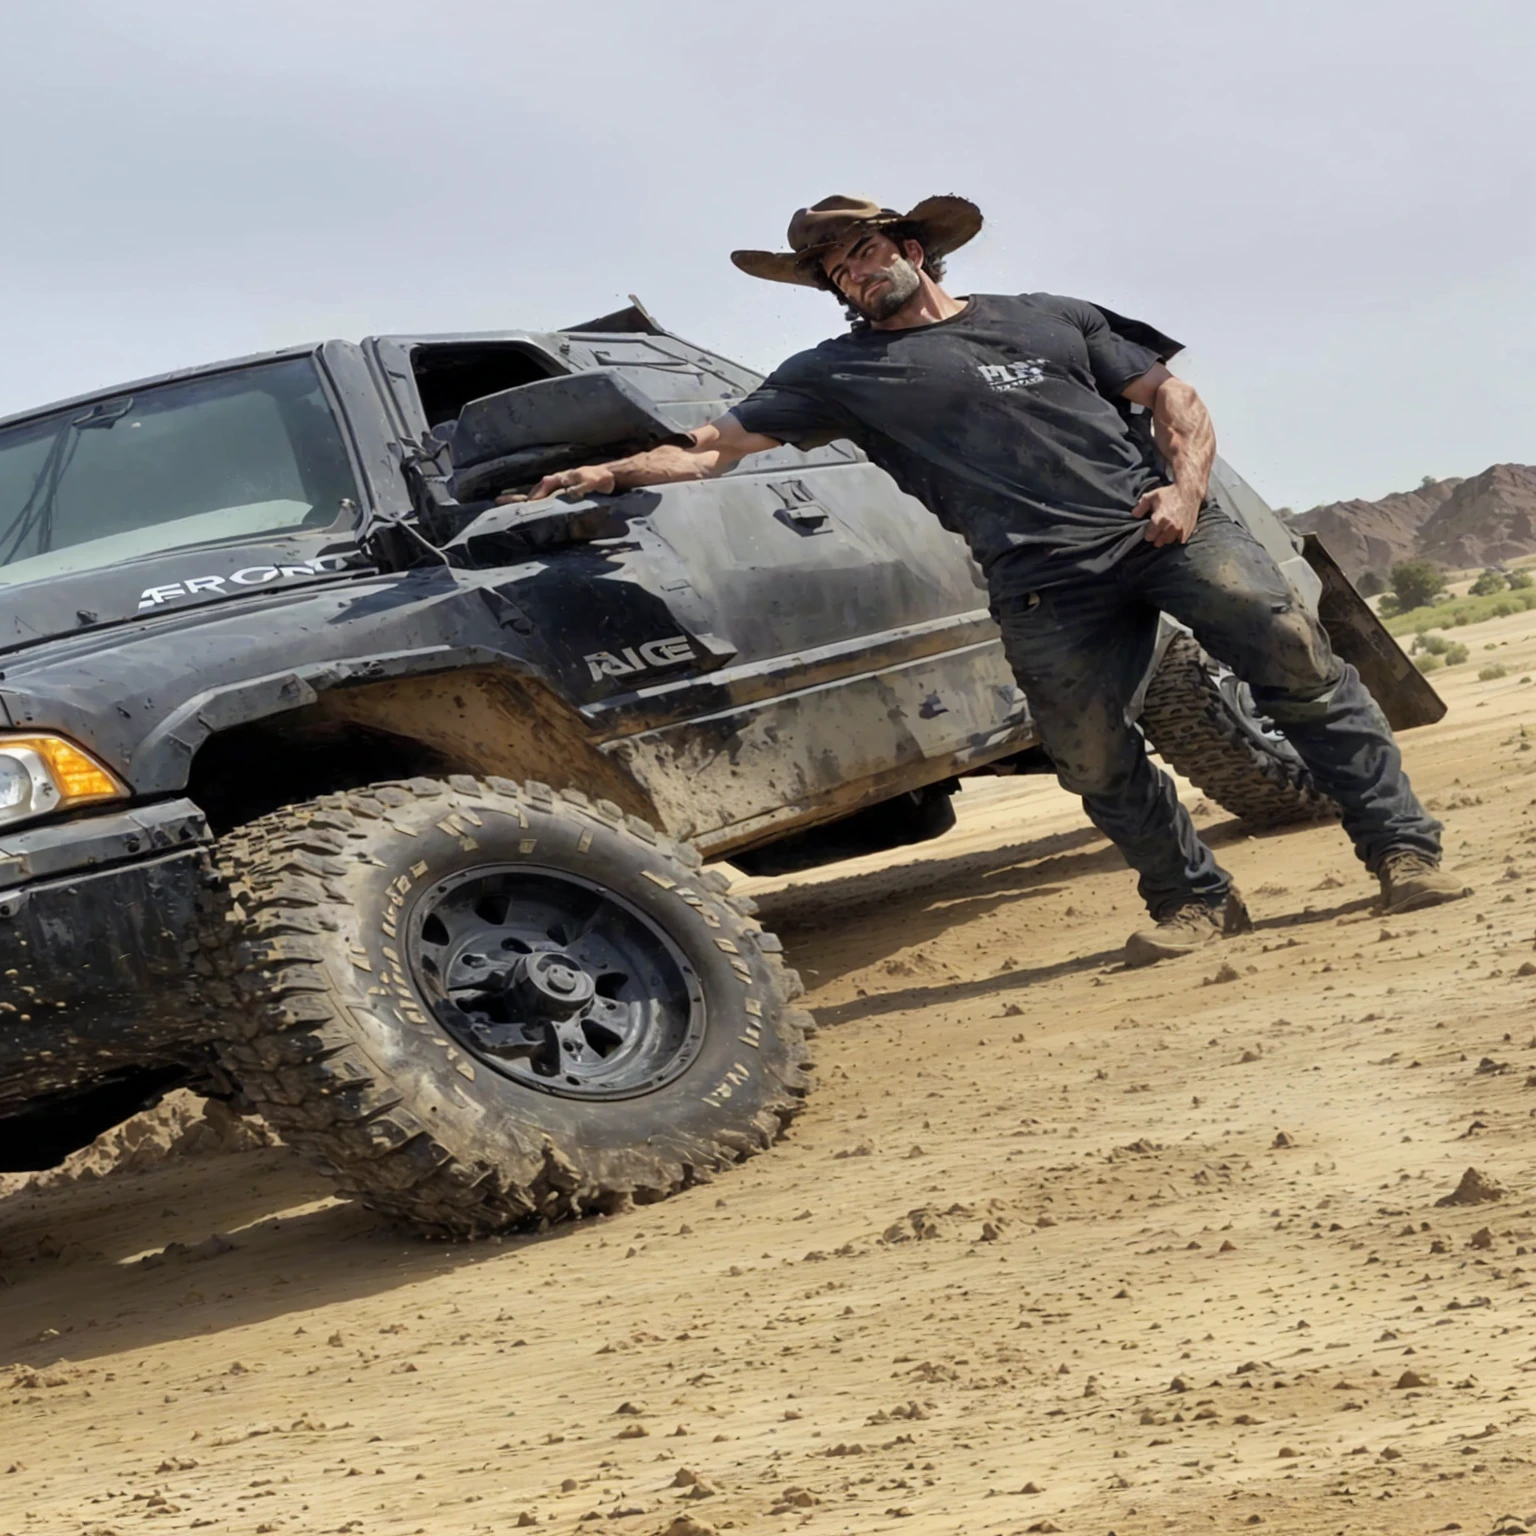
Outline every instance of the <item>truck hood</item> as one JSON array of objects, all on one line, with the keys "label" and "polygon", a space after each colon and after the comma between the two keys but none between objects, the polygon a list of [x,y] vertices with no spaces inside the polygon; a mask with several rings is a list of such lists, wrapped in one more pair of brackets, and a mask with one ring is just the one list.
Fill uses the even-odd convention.
[{"label": "truck hood", "polygon": [[227,603],[280,589],[332,580],[366,569],[370,565],[353,540],[318,539],[312,534],[176,550],[97,568],[9,586],[0,567],[0,656],[86,631],[165,614]]},{"label": "truck hood", "polygon": [[[0,728],[57,732],[94,755],[143,799],[183,791],[197,747],[212,734],[305,705],[327,690],[456,667],[493,666],[537,673],[550,665],[549,651],[520,606],[491,584],[539,573],[539,565],[501,570],[484,579],[436,564],[385,573],[353,564],[334,572],[300,568],[268,576],[233,577],[260,569],[249,543],[227,572],[223,588],[186,590],[190,579],[218,574],[199,550],[181,566],[155,570],[165,581],[145,582],[141,570],[116,591],[117,619],[98,611],[94,624],[11,648],[0,660]],[[67,595],[66,622],[88,599],[77,581]]]}]

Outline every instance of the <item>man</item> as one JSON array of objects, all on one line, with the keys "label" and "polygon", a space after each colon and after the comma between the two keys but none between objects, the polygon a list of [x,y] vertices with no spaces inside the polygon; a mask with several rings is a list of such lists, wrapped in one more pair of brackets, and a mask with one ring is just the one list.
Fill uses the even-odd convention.
[{"label": "man", "polygon": [[[531,495],[586,494],[720,475],[751,453],[848,437],[967,542],[984,571],[1006,651],[1063,785],[1081,795],[1088,815],[1136,868],[1153,923],[1129,938],[1126,961],[1140,965],[1190,952],[1217,937],[1251,928],[1241,897],[1196,833],[1167,776],[1153,766],[1126,710],[1153,654],[1160,610],[1171,614],[1250,685],[1256,704],[1282,728],[1321,788],[1336,800],[1358,855],[1380,880],[1384,910],[1397,913],[1466,895],[1463,883],[1439,869],[1440,829],[1411,792],[1390,728],[1353,669],[1336,658],[1320,625],[1299,607],[1270,555],[1206,496],[1216,440],[1202,400],[1141,342],[1166,339],[1075,300],[1046,295],[953,297],[942,287],[943,259],[980,231],[981,212],[961,197],[930,197],[904,215],[863,199],[835,195],[794,214],[786,252],[734,252],[735,265],[755,277],[826,288],[846,304],[854,330],[788,360],[752,394],[680,445],[546,477]],[[1121,401],[1149,410],[1153,440],[1139,431]]]}]

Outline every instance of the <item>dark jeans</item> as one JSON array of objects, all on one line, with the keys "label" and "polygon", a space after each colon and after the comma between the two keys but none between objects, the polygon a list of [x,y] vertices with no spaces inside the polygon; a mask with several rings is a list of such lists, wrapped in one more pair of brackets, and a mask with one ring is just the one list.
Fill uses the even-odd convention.
[{"label": "dark jeans", "polygon": [[1207,507],[1187,545],[1158,548],[1141,541],[1109,572],[1034,592],[1009,589],[1006,571],[994,571],[993,610],[1002,630],[1005,649],[1064,787],[1081,795],[1091,821],[1114,842],[1140,876],[1139,891],[1156,919],[1192,899],[1217,905],[1232,883],[1198,836],[1168,777],[1150,763],[1141,732],[1127,721],[1127,711],[1154,653],[1160,610],[1188,626],[1202,646],[1250,686],[1257,708],[1276,722],[1308,767],[1319,787],[1337,801],[1356,852],[1373,874],[1389,849],[1412,849],[1438,858],[1440,825],[1424,811],[1409,785],[1391,729],[1353,667],[1336,658],[1320,625],[1297,604],[1273,559],[1252,536],[1218,509]]}]

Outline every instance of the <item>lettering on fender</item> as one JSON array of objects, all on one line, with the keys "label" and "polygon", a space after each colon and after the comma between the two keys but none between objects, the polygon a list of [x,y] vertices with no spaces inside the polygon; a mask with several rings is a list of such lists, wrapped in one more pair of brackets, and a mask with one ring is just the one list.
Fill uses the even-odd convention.
[{"label": "lettering on fender", "polygon": [[637,647],[625,648],[617,652],[602,651],[586,655],[583,659],[594,682],[609,676],[622,677],[646,670],[674,666],[694,660],[696,654],[691,640],[682,635],[642,643]]},{"label": "lettering on fender", "polygon": [[239,589],[263,586],[274,581],[308,578],[347,569],[349,562],[345,555],[322,555],[294,564],[265,564],[243,568],[228,575],[199,576],[143,590],[137,606],[139,611],[150,610],[184,597],[206,594],[226,597],[236,595]]}]

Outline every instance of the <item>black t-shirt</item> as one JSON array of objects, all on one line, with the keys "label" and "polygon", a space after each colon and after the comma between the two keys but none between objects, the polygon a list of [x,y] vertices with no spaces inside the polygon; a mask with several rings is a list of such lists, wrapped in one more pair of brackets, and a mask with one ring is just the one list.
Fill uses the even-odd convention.
[{"label": "black t-shirt", "polygon": [[1166,478],[1148,441],[1132,428],[1116,403],[1124,386],[1157,364],[1159,355],[1112,329],[1102,311],[1082,301],[1044,294],[1016,296],[977,295],[950,319],[902,331],[862,330],[831,339],[788,360],[731,411],[745,429],[805,448],[839,438],[851,439],[949,528],[963,535],[994,585],[1050,586],[1108,569],[1144,535],[1144,524],[1129,515],[1141,496]]}]

